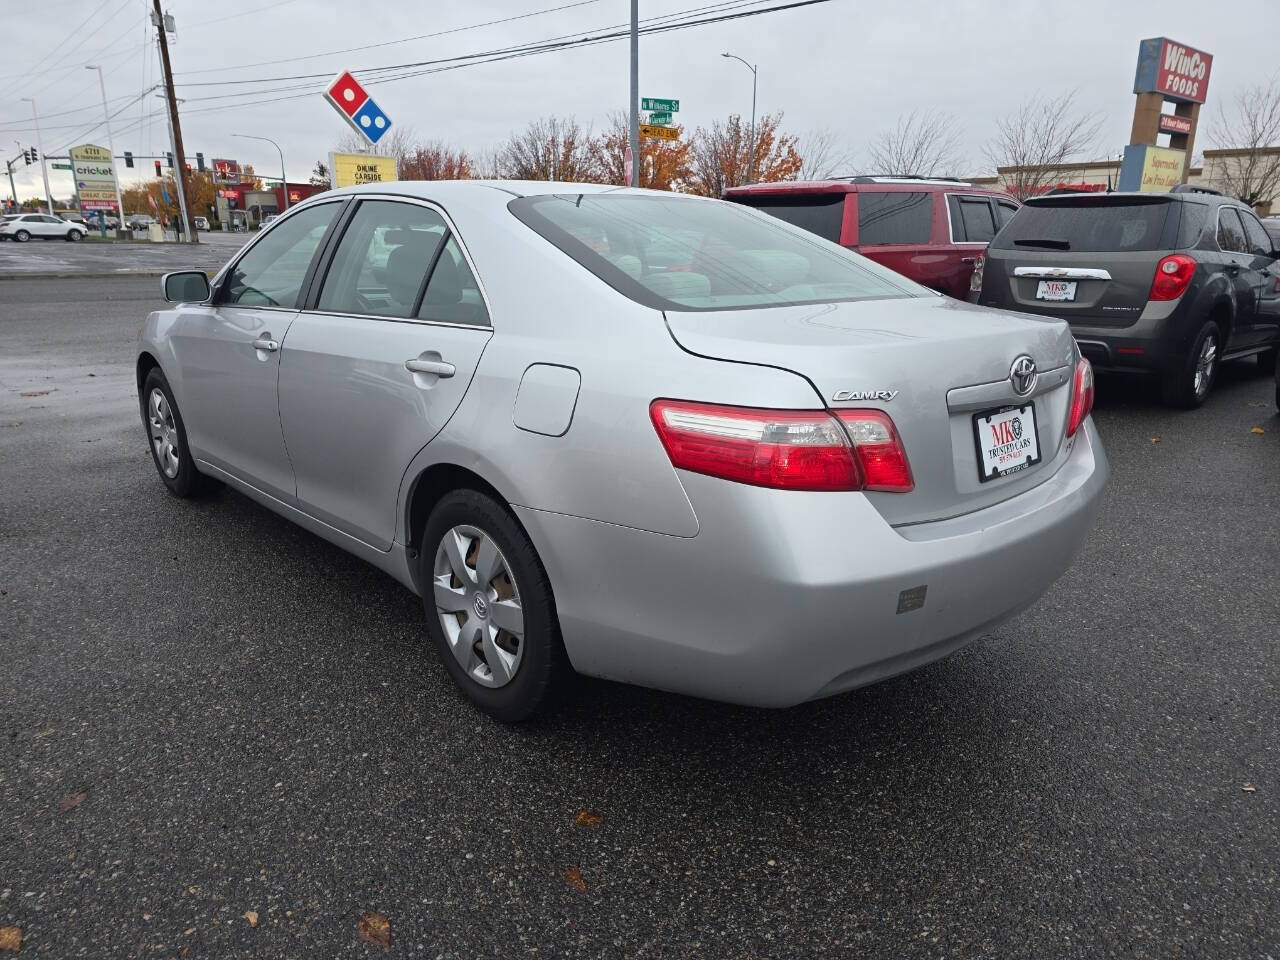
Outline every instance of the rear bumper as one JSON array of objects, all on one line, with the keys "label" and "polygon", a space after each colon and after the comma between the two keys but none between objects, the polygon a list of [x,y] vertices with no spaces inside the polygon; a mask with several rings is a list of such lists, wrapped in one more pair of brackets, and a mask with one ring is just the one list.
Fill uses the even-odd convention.
[{"label": "rear bumper", "polygon": [[[995,506],[950,520],[892,529],[862,495],[769,491],[681,473],[700,522],[699,534],[690,538],[671,537],[525,508],[516,508],[549,570],[568,656],[581,673],[724,701],[779,708],[861,686],[938,659],[1034,602],[1068,566],[1091,526],[1108,472],[1105,455],[1090,419],[1058,473],[1034,489]],[[898,612],[903,592],[925,587],[923,607]]]}]

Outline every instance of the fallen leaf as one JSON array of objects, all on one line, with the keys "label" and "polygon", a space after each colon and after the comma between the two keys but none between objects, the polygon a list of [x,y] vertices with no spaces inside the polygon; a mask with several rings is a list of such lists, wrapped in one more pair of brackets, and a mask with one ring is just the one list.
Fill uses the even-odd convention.
[{"label": "fallen leaf", "polygon": [[1162,439],[1160,436],[1154,436],[1150,437],[1150,444],[1157,444],[1161,443]]},{"label": "fallen leaf", "polygon": [[251,928],[257,928],[259,923],[258,913],[252,909],[243,914],[244,918],[248,923]]},{"label": "fallen leaf", "polygon": [[16,953],[20,951],[22,938],[22,931],[20,927],[14,926],[9,926],[5,927],[0,927],[0,950],[12,952]]},{"label": "fallen leaf", "polygon": [[1256,788],[1250,784],[1244,784],[1242,787],[1242,791],[1248,793],[1256,793]]},{"label": "fallen leaf", "polygon": [[50,393],[52,390],[35,390],[33,391],[24,391],[20,393],[20,397],[27,397],[27,398],[44,396]]},{"label": "fallen leaf", "polygon": [[568,884],[580,892],[586,893],[587,889],[586,883],[582,876],[580,869],[576,867],[570,867],[565,872],[565,878]]},{"label": "fallen leaf", "polygon": [[197,928],[192,927],[184,931],[184,936],[190,936],[195,933]]},{"label": "fallen leaf", "polygon": [[603,818],[598,812],[591,810],[584,809],[579,811],[575,819],[575,825],[579,827],[597,827],[601,825]]},{"label": "fallen leaf", "polygon": [[79,806],[86,798],[87,794],[83,791],[65,795],[58,805],[58,809],[59,813],[65,814]]},{"label": "fallen leaf", "polygon": [[1261,435],[1265,434],[1265,430],[1262,428],[1257,426],[1253,426],[1250,431],[1252,435]]},{"label": "fallen leaf", "polygon": [[776,860],[770,858],[767,862],[768,866],[772,867],[776,866]]},{"label": "fallen leaf", "polygon": [[366,912],[359,917],[357,922],[356,931],[359,938],[371,944],[386,949],[390,947],[390,927],[388,918],[383,915],[372,912]]}]

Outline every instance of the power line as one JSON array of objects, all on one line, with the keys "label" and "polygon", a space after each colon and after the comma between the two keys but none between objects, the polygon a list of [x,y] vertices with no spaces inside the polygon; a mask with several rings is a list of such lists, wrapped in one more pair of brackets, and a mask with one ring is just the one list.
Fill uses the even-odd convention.
[{"label": "power line", "polygon": [[200,21],[187,25],[186,29],[210,25],[241,17],[263,12],[296,2],[296,0],[278,0],[278,2],[267,4],[263,6],[211,19]]}]

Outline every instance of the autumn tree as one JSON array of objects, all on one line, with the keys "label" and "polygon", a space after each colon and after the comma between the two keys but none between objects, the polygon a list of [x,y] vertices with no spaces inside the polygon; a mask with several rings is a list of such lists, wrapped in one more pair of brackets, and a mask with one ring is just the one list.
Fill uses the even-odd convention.
[{"label": "autumn tree", "polygon": [[997,134],[984,148],[985,156],[1001,175],[1008,190],[1019,199],[1042,192],[1060,179],[1061,172],[1055,167],[1082,158],[1096,145],[1102,117],[1093,118],[1076,108],[1074,91],[1053,98],[1031,97],[1012,113],[997,121]]},{"label": "autumn tree", "polygon": [[[675,128],[682,136],[677,140],[641,140],[641,160],[638,186],[661,190],[679,190],[691,175],[690,156],[690,143],[683,136],[684,127]],[[596,173],[602,182],[625,186],[627,180],[625,158],[629,137],[629,118],[625,112],[617,111],[610,113],[606,130],[592,141]]]},{"label": "autumn tree", "polygon": [[585,129],[573,118],[560,118],[553,115],[534,120],[522,131],[515,133],[497,149],[496,174],[505,179],[546,180],[574,182],[594,182],[600,179],[589,129]]},{"label": "autumn tree", "polygon": [[914,111],[900,118],[894,127],[882,132],[872,140],[868,148],[872,172],[883,175],[932,177],[956,174],[961,162],[960,133],[953,117],[934,110],[921,112]]},{"label": "autumn tree", "polygon": [[1266,203],[1280,194],[1280,74],[1267,83],[1250,86],[1238,93],[1227,110],[1220,105],[1216,122],[1209,137],[1216,147],[1227,152],[1213,157],[1213,181],[1227,194],[1253,206]]},{"label": "autumn tree", "polygon": [[688,185],[689,192],[718,198],[727,188],[752,182],[752,167],[756,183],[795,179],[804,162],[797,148],[797,137],[780,134],[781,112],[774,114],[765,114],[757,119],[753,145],[749,126],[738,113],[730,115],[726,121],[714,121],[710,129],[700,127],[693,136],[691,146],[691,174]]},{"label": "autumn tree", "polygon": [[398,177],[402,180],[443,180],[470,179],[473,175],[471,159],[464,150],[451,147],[439,141],[417,145],[398,161]]}]

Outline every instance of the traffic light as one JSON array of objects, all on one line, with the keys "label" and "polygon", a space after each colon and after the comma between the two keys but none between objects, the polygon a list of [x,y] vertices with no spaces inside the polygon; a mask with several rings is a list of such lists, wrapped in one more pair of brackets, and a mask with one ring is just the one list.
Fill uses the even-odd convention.
[{"label": "traffic light", "polygon": [[131,152],[125,150],[124,154],[125,166],[128,168],[132,169],[134,166],[133,156]]},{"label": "traffic light", "polygon": [[161,165],[161,161],[157,158],[154,162],[155,166],[155,176],[158,178],[162,177]]},{"label": "traffic light", "polygon": [[30,149],[31,157],[31,163],[38,163],[40,159],[37,148],[33,147]]},{"label": "traffic light", "polygon": [[197,152],[196,156],[197,166],[197,170],[204,173],[206,169],[204,157],[202,152]]},{"label": "traffic light", "polygon": [[23,158],[26,165],[30,165],[32,162],[31,153],[33,152],[29,149],[23,149]]},{"label": "traffic light", "polygon": [[165,156],[166,158],[167,166],[172,169],[174,166],[174,154],[171,152],[166,152]]}]

